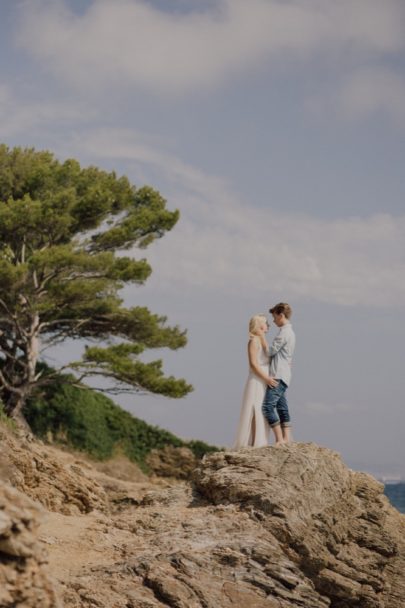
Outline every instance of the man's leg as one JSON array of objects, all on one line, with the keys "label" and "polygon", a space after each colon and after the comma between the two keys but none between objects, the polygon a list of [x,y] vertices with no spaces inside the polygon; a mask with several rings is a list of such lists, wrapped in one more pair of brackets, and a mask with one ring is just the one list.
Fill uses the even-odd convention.
[{"label": "man's leg", "polygon": [[286,390],[287,388],[285,384],[280,382],[282,385],[283,390],[281,395],[278,401],[276,406],[277,410],[280,420],[283,439],[287,443],[291,441],[292,437],[291,432],[291,422],[286,394]]},{"label": "man's leg", "polygon": [[271,428],[274,434],[275,442],[276,445],[284,444],[285,442],[283,435],[282,429],[280,424],[277,425]]},{"label": "man's leg", "polygon": [[278,386],[274,388],[267,386],[265,395],[262,407],[262,411],[270,426],[274,434],[276,444],[280,444],[284,443],[282,430],[280,424],[280,419],[277,413],[276,407],[280,396],[278,390]]},{"label": "man's leg", "polygon": [[289,443],[292,441],[291,426],[283,426],[281,427],[282,431],[283,439],[285,443]]}]

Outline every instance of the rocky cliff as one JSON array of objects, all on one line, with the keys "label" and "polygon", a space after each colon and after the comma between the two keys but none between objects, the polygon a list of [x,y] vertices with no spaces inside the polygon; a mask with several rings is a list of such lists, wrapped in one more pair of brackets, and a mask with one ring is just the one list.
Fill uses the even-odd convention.
[{"label": "rocky cliff", "polygon": [[146,478],[132,467],[96,467],[78,457],[39,444],[18,442],[9,432],[0,431],[2,457],[0,465],[3,481],[0,485],[0,607],[131,608],[296,608],[402,608],[405,604],[405,517],[398,513],[385,498],[382,485],[369,476],[349,470],[336,453],[311,444],[295,444],[279,448],[272,447],[211,454],[196,468],[193,483]]},{"label": "rocky cliff", "polygon": [[[351,471],[342,462],[338,454],[311,444],[297,444],[284,448],[268,448],[213,455],[196,473],[196,484],[199,491],[215,505],[227,504],[249,514],[249,519],[258,523],[252,557],[259,565],[250,581],[277,598],[280,606],[308,605],[312,607],[329,606],[336,608],[360,607],[368,608],[405,606],[405,517],[392,508],[383,494],[383,485],[368,475]],[[309,589],[313,589],[310,601],[308,597]]]}]

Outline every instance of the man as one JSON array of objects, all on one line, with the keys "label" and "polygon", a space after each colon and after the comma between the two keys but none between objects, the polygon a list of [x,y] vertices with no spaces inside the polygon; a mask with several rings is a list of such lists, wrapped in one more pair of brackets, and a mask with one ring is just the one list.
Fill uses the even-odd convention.
[{"label": "man", "polygon": [[291,307],[286,303],[279,303],[268,311],[272,314],[275,325],[281,329],[273,341],[269,351],[270,357],[270,376],[277,380],[277,386],[273,387],[267,386],[262,408],[263,413],[272,429],[275,436],[276,445],[287,443],[291,440],[291,423],[286,395],[286,391],[290,383],[291,377],[291,368],[292,358],[295,347],[295,335],[289,320],[292,313]]}]

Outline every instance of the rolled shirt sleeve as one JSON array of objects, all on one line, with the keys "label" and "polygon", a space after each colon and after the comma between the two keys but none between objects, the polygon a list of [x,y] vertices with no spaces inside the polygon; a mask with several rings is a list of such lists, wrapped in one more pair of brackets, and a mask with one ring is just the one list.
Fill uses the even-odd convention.
[{"label": "rolled shirt sleeve", "polygon": [[291,379],[291,367],[292,359],[295,348],[295,335],[290,323],[287,324],[281,327],[279,333],[274,339],[269,349],[270,359],[270,375],[275,378],[284,382],[289,386]]}]

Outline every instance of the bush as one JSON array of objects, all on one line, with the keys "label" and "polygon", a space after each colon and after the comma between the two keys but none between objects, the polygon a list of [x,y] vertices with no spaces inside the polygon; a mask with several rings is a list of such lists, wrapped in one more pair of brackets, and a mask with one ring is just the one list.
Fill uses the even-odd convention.
[{"label": "bush", "polygon": [[152,449],[158,449],[168,445],[176,447],[189,447],[198,458],[209,452],[217,451],[217,448],[198,440],[184,441],[167,431],[148,424],[124,410],[103,394],[91,389],[74,386],[60,381],[47,388],[44,393],[29,401],[24,413],[34,434],[41,438],[67,444],[75,449],[82,451],[99,460],[104,460],[113,456],[115,452],[120,451],[147,471],[145,458]]},{"label": "bush", "polygon": [[0,399],[0,423],[4,424],[9,428],[14,431],[16,431],[17,427],[13,419],[12,419],[8,416],[7,415],[5,411],[3,402]]}]

